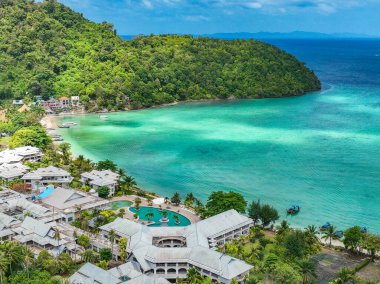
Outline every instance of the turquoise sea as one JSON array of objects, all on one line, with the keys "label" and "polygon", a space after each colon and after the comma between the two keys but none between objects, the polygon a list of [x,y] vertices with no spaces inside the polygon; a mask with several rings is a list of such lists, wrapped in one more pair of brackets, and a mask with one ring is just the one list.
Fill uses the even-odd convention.
[{"label": "turquoise sea", "polygon": [[[380,41],[289,40],[273,41],[272,43],[291,52],[314,69],[323,82],[323,90],[300,97],[277,99],[185,103],[174,106],[121,113],[108,114],[108,119],[100,119],[97,114],[65,117],[61,121],[72,121],[80,123],[75,127],[61,130],[62,136],[72,144],[74,153],[86,155],[95,160],[111,159],[135,177],[141,187],[164,196],[170,196],[177,191],[184,197],[189,191],[205,201],[210,192],[217,190],[233,190],[241,193],[249,200],[258,199],[273,204],[291,224],[302,227],[310,224],[321,225],[328,220],[342,230],[355,224],[368,227],[370,231],[380,233]],[[285,208],[297,202],[302,208],[299,215],[292,217],[286,217]]]}]

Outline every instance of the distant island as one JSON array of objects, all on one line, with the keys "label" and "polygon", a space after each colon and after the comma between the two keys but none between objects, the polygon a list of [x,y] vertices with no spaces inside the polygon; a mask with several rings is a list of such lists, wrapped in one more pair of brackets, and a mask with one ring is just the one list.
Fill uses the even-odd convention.
[{"label": "distant island", "polygon": [[271,45],[259,41],[249,40],[229,41],[200,37],[172,35],[146,36],[138,37],[130,41],[124,41],[118,35],[112,24],[108,23],[97,24],[86,19],[82,15],[55,1],[34,2],[30,1],[17,0],[1,2],[2,14],[0,32],[0,82],[0,99],[12,99],[61,97],[79,96],[87,111],[136,109],[189,100],[279,97],[301,95],[308,91],[319,90],[321,86],[320,82],[311,70],[291,55]]}]

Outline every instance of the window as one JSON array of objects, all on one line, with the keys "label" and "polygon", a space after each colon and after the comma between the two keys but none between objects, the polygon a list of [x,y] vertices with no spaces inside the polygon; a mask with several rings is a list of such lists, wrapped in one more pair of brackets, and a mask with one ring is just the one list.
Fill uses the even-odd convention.
[{"label": "window", "polygon": [[176,269],[171,268],[170,270],[169,268],[167,273],[170,274],[176,274]]},{"label": "window", "polygon": [[157,269],[156,272],[156,274],[165,274],[165,270],[163,269]]},{"label": "window", "polygon": [[178,273],[181,274],[186,274],[187,272],[188,271],[184,268],[182,268],[178,270]]}]

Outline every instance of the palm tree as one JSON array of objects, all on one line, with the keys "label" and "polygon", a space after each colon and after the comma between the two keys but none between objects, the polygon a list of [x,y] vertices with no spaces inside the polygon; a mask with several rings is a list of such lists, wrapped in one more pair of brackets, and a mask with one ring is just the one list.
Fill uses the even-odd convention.
[{"label": "palm tree", "polygon": [[117,173],[118,173],[119,176],[122,177],[126,175],[126,174],[125,170],[120,168]]},{"label": "palm tree", "polygon": [[329,245],[331,248],[332,243],[332,239],[333,239],[336,233],[336,230],[334,226],[332,225],[331,225],[326,229],[328,230],[323,231],[323,237],[322,237],[325,241],[329,240]]},{"label": "palm tree", "polygon": [[56,241],[57,239],[58,246],[59,248],[59,243],[61,239],[61,237],[59,229],[56,227],[54,230],[54,235],[53,237]]},{"label": "palm tree", "polygon": [[179,218],[179,216],[178,215],[174,215],[173,218],[175,219],[175,223],[178,224],[180,223]]},{"label": "palm tree", "polygon": [[137,184],[137,183],[133,177],[125,175],[126,176],[122,176],[120,183],[123,185],[127,186],[128,189],[132,188],[138,185]]},{"label": "palm tree", "polygon": [[316,264],[308,260],[303,260],[298,262],[299,269],[302,275],[302,283],[305,284],[312,283],[313,279],[316,277],[315,270]]},{"label": "palm tree", "polygon": [[286,232],[290,229],[289,223],[285,220],[283,220],[277,228],[277,234],[280,235]]},{"label": "palm tree", "polygon": [[111,252],[113,256],[113,248],[116,235],[115,231],[112,229],[111,231],[110,229],[109,235],[109,239],[111,242]]},{"label": "palm tree", "polygon": [[152,221],[150,220],[154,217],[154,213],[150,211],[146,213],[145,217],[150,221]]},{"label": "palm tree", "polygon": [[22,249],[22,253],[23,261],[22,259],[23,266],[24,266],[26,270],[27,276],[29,279],[29,268],[32,264],[34,260],[34,256],[33,254],[27,246],[23,246]]},{"label": "palm tree", "polygon": [[2,251],[0,251],[0,284],[3,284],[3,276],[7,271],[9,263],[9,261],[6,254]]},{"label": "palm tree", "polygon": [[84,251],[81,255],[81,257],[84,262],[88,262],[93,263],[96,261],[96,255],[94,251],[90,249],[88,249]]},{"label": "palm tree", "polygon": [[353,283],[357,283],[357,278],[355,275],[355,271],[350,269],[346,267],[343,267],[338,273],[338,278],[336,279],[336,283],[340,284]]},{"label": "palm tree", "polygon": [[307,241],[310,245],[315,243],[319,242],[317,235],[318,234],[318,230],[316,226],[314,225],[310,225],[306,228],[305,229],[305,233],[307,240]]},{"label": "palm tree", "polygon": [[194,268],[192,266],[187,272],[186,279],[188,283],[193,283],[195,284],[202,283],[203,279],[203,278],[199,272]]},{"label": "palm tree", "polygon": [[10,271],[11,275],[13,272],[12,268],[12,264],[21,262],[22,258],[21,246],[14,242],[9,242],[5,243],[5,250],[6,257],[8,261]]}]

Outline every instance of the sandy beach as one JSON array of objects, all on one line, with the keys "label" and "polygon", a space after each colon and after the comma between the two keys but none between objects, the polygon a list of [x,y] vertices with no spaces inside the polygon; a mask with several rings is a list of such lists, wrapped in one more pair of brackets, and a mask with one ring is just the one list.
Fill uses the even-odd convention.
[{"label": "sandy beach", "polygon": [[40,121],[41,125],[48,130],[51,129],[56,129],[58,127],[57,122],[57,117],[54,115],[45,115]]}]

